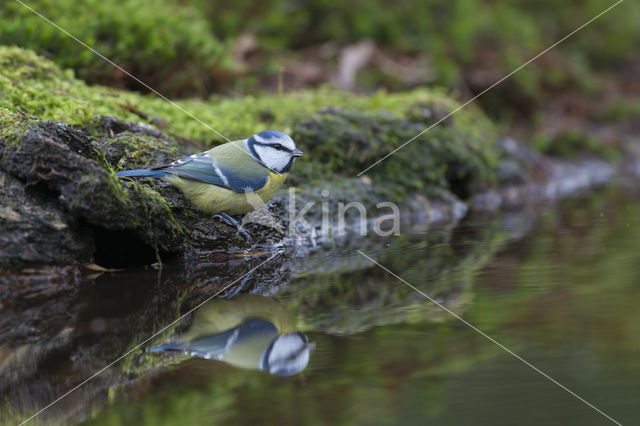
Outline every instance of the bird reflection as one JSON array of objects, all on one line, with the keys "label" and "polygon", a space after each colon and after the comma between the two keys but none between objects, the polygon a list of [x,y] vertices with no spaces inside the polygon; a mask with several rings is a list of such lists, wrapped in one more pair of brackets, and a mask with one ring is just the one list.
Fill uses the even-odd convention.
[{"label": "bird reflection", "polygon": [[240,368],[263,370],[275,375],[286,376],[297,374],[305,369],[309,361],[310,353],[315,347],[314,342],[309,342],[307,336],[296,329],[295,323],[284,308],[271,298],[262,296],[245,294],[236,296],[231,299],[215,299],[207,303],[196,311],[193,321],[186,332],[178,337],[174,342],[151,348],[149,352],[170,351],[182,352],[193,356],[222,361]]}]

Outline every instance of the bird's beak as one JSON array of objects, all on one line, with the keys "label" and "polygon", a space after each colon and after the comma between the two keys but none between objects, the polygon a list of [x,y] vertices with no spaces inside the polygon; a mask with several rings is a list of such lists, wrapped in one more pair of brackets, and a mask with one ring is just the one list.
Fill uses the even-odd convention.
[{"label": "bird's beak", "polygon": [[303,153],[299,148],[298,150],[297,148],[293,150],[292,155],[295,157],[300,157],[304,154]]}]

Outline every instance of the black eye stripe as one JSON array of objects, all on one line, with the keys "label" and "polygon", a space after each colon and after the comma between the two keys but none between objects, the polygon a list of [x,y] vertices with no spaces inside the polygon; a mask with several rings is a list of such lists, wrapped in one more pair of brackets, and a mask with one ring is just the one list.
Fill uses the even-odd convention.
[{"label": "black eye stripe", "polygon": [[255,145],[266,146],[264,147],[269,147],[282,151],[291,152],[293,151],[280,144],[269,144],[257,142],[254,142]]}]

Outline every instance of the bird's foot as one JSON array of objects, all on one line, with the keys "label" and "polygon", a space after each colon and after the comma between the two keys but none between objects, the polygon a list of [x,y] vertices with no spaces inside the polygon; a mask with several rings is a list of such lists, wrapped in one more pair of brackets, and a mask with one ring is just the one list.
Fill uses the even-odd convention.
[{"label": "bird's foot", "polygon": [[218,296],[219,298],[226,299],[231,299],[234,297],[244,289],[249,279],[253,277],[254,271],[252,271],[246,275],[241,281],[241,282],[237,284],[223,293]]},{"label": "bird's foot", "polygon": [[236,228],[239,233],[243,236],[248,243],[252,243],[253,239],[243,226],[235,219],[227,213],[222,212],[215,215],[215,216],[228,225]]}]

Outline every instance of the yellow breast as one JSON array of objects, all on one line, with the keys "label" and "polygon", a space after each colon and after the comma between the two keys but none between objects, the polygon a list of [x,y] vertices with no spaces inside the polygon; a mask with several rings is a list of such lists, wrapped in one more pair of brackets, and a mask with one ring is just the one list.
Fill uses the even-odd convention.
[{"label": "yellow breast", "polygon": [[270,171],[267,181],[264,187],[256,191],[244,193],[238,193],[231,190],[214,185],[185,179],[172,175],[165,178],[166,181],[178,187],[193,204],[199,209],[208,213],[218,213],[223,212],[235,215],[238,214],[243,214],[261,207],[272,198],[287,177],[287,174],[278,174]]}]

